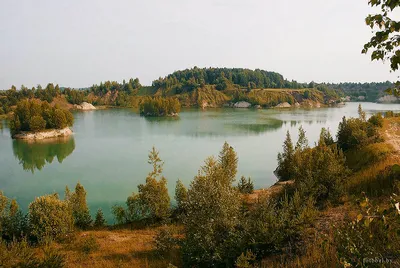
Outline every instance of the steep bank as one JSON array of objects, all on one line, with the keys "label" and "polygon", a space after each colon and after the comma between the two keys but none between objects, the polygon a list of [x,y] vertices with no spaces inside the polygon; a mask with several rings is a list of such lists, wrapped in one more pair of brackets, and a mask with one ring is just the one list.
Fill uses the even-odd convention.
[{"label": "steep bank", "polygon": [[16,134],[12,136],[14,139],[27,140],[41,140],[55,138],[61,137],[65,137],[69,136],[73,134],[72,130],[68,127],[67,127],[63,129],[54,129],[38,132],[21,132]]}]

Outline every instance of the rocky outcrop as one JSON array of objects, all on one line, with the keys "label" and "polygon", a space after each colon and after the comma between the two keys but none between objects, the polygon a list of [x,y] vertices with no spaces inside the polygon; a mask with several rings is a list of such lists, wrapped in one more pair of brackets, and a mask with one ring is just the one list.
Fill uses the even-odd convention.
[{"label": "rocky outcrop", "polygon": [[84,102],[79,105],[74,105],[74,108],[78,110],[88,111],[91,110],[96,110],[96,107],[89,103],[85,102]]},{"label": "rocky outcrop", "polygon": [[291,108],[292,106],[287,102],[283,102],[285,103],[281,103],[274,107],[277,108]]},{"label": "rocky outcrop", "polygon": [[236,108],[250,108],[251,106],[251,104],[247,102],[243,101],[241,101],[236,103],[235,103],[233,107]]},{"label": "rocky outcrop", "polygon": [[52,138],[65,137],[72,135],[72,130],[68,127],[67,127],[63,129],[53,129],[40,132],[21,132],[14,135],[13,136],[14,139],[29,140],[40,140]]},{"label": "rocky outcrop", "polygon": [[378,103],[395,103],[399,102],[400,99],[395,96],[391,95],[386,95],[382,97],[377,100]]}]

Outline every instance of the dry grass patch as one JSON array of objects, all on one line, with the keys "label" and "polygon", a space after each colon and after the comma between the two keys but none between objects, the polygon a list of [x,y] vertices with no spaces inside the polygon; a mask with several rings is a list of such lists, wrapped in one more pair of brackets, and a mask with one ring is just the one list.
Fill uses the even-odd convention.
[{"label": "dry grass patch", "polygon": [[180,265],[180,256],[177,250],[170,255],[171,259],[164,259],[158,256],[155,251],[154,239],[156,235],[162,227],[155,227],[146,229],[130,231],[131,230],[113,230],[89,231],[76,233],[74,237],[64,243],[59,243],[52,246],[59,248],[61,253],[65,255],[66,259],[66,267],[167,267],[169,263],[176,265]]}]

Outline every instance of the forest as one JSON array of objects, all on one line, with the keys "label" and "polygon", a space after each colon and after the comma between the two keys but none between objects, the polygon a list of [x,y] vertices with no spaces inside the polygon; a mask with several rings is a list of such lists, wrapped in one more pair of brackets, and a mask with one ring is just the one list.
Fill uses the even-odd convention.
[{"label": "forest", "polygon": [[[16,202],[0,191],[0,264],[7,267],[12,266],[57,267],[72,266],[77,263],[95,266],[110,265],[131,265],[133,260],[138,266],[147,265],[158,267],[300,267],[337,267],[345,263],[349,266],[362,267],[365,260],[376,258],[386,258],[393,263],[398,260],[400,244],[398,208],[400,189],[400,167],[398,163],[398,151],[394,150],[386,134],[400,124],[400,114],[389,112],[382,114],[378,113],[368,118],[360,105],[358,118],[343,118],[335,136],[326,129],[321,129],[319,141],[311,148],[306,133],[300,126],[297,141],[293,141],[288,132],[281,151],[278,155],[277,173],[280,190],[274,192],[255,190],[251,178],[242,177],[238,182],[238,156],[234,148],[225,142],[217,157],[208,157],[188,187],[177,179],[173,206],[167,188],[168,179],[163,176],[164,163],[159,152],[154,146],[148,155],[149,173],[127,199],[125,204],[116,204],[111,209],[115,219],[115,224],[106,224],[102,209],[97,210],[93,219],[86,201],[87,192],[79,182],[73,191],[66,187],[63,199],[57,193],[41,196],[32,201],[26,214],[21,211]],[[130,257],[106,259],[110,251],[120,250],[115,245],[101,242],[106,234],[130,236],[139,235],[143,232],[151,233],[150,247],[143,245],[147,251],[142,255],[126,252]],[[139,242],[137,236],[128,244],[124,244],[124,248]],[[41,248],[45,254],[35,254]]]}]

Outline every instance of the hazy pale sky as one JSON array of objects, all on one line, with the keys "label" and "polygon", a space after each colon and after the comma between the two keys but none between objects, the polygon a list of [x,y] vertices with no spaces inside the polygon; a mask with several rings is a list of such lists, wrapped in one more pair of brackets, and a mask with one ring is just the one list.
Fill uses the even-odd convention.
[{"label": "hazy pale sky", "polygon": [[370,63],[370,57],[360,53],[364,44],[373,35],[364,22],[366,15],[371,12],[366,0],[279,0],[168,0],[78,0],[59,1],[51,0],[0,0],[0,89],[7,89],[13,84],[18,87],[22,84],[29,87],[50,82],[57,83],[63,86],[84,87],[107,80],[118,80],[140,77],[142,84],[150,84],[152,80],[177,70],[194,67],[231,67],[256,68],[279,72],[286,78],[301,82],[380,81],[397,79],[397,74],[389,72],[389,65],[378,62]]}]

